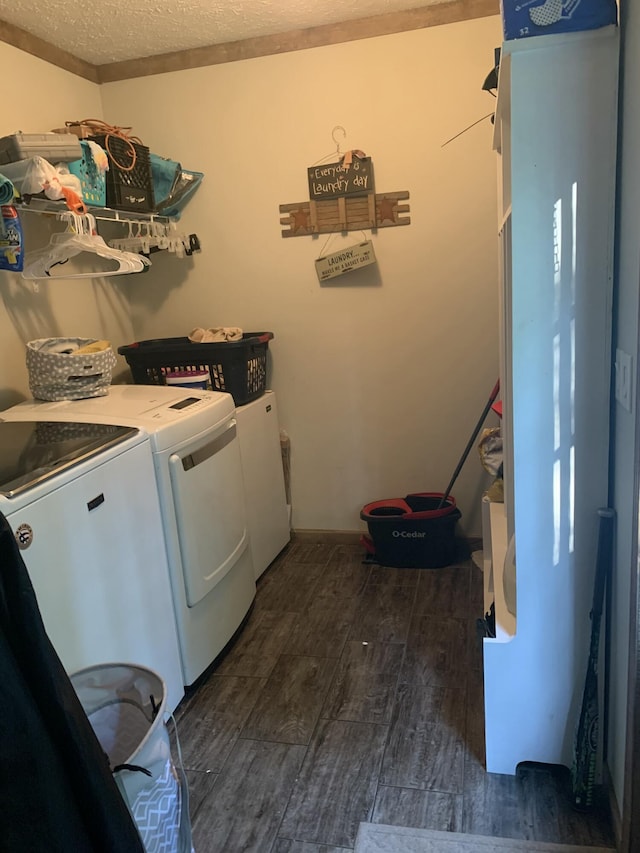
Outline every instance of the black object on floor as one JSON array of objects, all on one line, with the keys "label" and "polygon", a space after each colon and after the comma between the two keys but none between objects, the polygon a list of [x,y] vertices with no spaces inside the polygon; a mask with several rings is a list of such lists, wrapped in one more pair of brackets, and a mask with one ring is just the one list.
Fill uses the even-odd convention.
[{"label": "black object on floor", "polygon": [[408,495],[404,498],[375,501],[364,506],[360,514],[361,519],[367,522],[370,538],[363,536],[362,543],[376,561],[385,566],[403,568],[440,568],[454,563],[458,556],[458,546],[455,534],[455,526],[461,515],[452,496],[447,497],[445,506],[440,506],[443,496],[438,493],[418,493]]}]

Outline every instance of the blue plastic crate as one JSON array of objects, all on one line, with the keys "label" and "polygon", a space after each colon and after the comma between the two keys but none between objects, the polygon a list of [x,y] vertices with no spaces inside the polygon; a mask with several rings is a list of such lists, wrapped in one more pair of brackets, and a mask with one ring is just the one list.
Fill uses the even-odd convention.
[{"label": "blue plastic crate", "polygon": [[505,39],[516,39],[533,36],[595,29],[617,23],[617,6],[615,0],[501,0],[501,12]]},{"label": "blue plastic crate", "polygon": [[86,141],[81,140],[80,144],[82,148],[82,158],[68,164],[69,171],[80,179],[81,183],[83,200],[88,205],[102,207],[106,206],[106,180],[105,173],[100,171],[95,164],[90,147]]}]

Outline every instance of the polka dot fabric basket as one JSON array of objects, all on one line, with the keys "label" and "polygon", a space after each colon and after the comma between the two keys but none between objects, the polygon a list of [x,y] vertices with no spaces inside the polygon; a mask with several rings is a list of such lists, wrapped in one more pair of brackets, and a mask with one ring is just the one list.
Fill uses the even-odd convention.
[{"label": "polka dot fabric basket", "polygon": [[89,338],[71,338],[49,338],[34,340],[27,343],[26,356],[30,390],[34,398],[50,401],[73,400],[107,395],[111,382],[112,372],[117,360],[114,352],[108,342]]}]

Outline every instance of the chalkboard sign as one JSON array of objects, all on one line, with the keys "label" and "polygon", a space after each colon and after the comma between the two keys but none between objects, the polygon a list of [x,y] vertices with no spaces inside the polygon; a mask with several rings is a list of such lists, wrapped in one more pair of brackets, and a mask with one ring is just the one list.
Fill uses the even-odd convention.
[{"label": "chalkboard sign", "polygon": [[362,158],[354,156],[350,166],[344,166],[342,161],[338,162],[308,167],[308,176],[310,200],[328,199],[342,196],[365,195],[374,192],[372,159],[368,157]]}]

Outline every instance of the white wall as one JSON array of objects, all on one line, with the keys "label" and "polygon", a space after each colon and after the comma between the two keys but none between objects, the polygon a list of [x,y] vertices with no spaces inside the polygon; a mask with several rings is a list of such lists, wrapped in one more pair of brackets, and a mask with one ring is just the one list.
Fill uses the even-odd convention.
[{"label": "white wall", "polygon": [[[4,408],[28,396],[28,379],[25,364],[25,345],[28,340],[46,336],[71,335],[111,339],[115,346],[130,341],[133,334],[125,288],[120,284],[110,284],[109,280],[40,282],[37,291],[16,272],[0,272],[0,408]],[[102,117],[102,107],[99,86],[60,69],[0,41],[0,62],[5,72],[3,117],[0,121],[0,137],[17,131],[40,132],[64,125],[65,120]],[[27,213],[22,216],[26,249],[39,248],[48,242],[51,229],[60,230],[49,218]]]},{"label": "white wall", "polygon": [[[367,501],[414,492],[444,490],[497,377],[497,273],[495,159],[491,149],[492,127],[488,119],[443,149],[441,143],[493,109],[494,100],[480,89],[501,39],[500,19],[496,17],[345,44],[109,84],[101,87],[106,120],[133,128],[154,151],[205,173],[206,179],[181,221],[185,229],[199,234],[204,251],[189,261],[157,257],[151,274],[129,290],[136,338],[187,334],[193,326],[233,325],[276,333],[270,348],[270,384],[278,394],[281,423],[292,437],[293,525],[299,529],[360,529],[359,511]],[[315,273],[314,258],[362,240],[363,233],[282,239],[278,205],[308,199],[306,168],[336,150],[331,134],[337,124],[347,130],[347,147],[363,149],[374,161],[376,192],[410,190],[411,226],[381,229],[372,236],[378,263],[321,287]],[[453,491],[462,509],[465,532],[480,535],[479,500],[487,481],[474,449]]]},{"label": "white wall", "polygon": [[[635,399],[631,414],[615,402],[614,421],[615,459],[614,464],[614,503],[617,513],[617,551],[613,577],[610,630],[611,634],[611,686],[608,733],[608,762],[620,811],[623,807],[627,688],[628,683],[630,595],[632,573],[636,570],[632,563],[632,544],[638,533],[633,513],[638,501],[634,491],[634,479],[638,461],[635,454],[639,400]],[[619,192],[617,231],[618,235],[616,346],[631,354],[636,372],[638,368],[638,324],[640,265],[638,231],[640,212],[640,174],[638,170],[638,152],[640,148],[640,96],[637,85],[640,74],[640,11],[636,4],[626,3],[622,8],[621,134],[618,184]],[[634,380],[634,398],[638,387]]]}]

